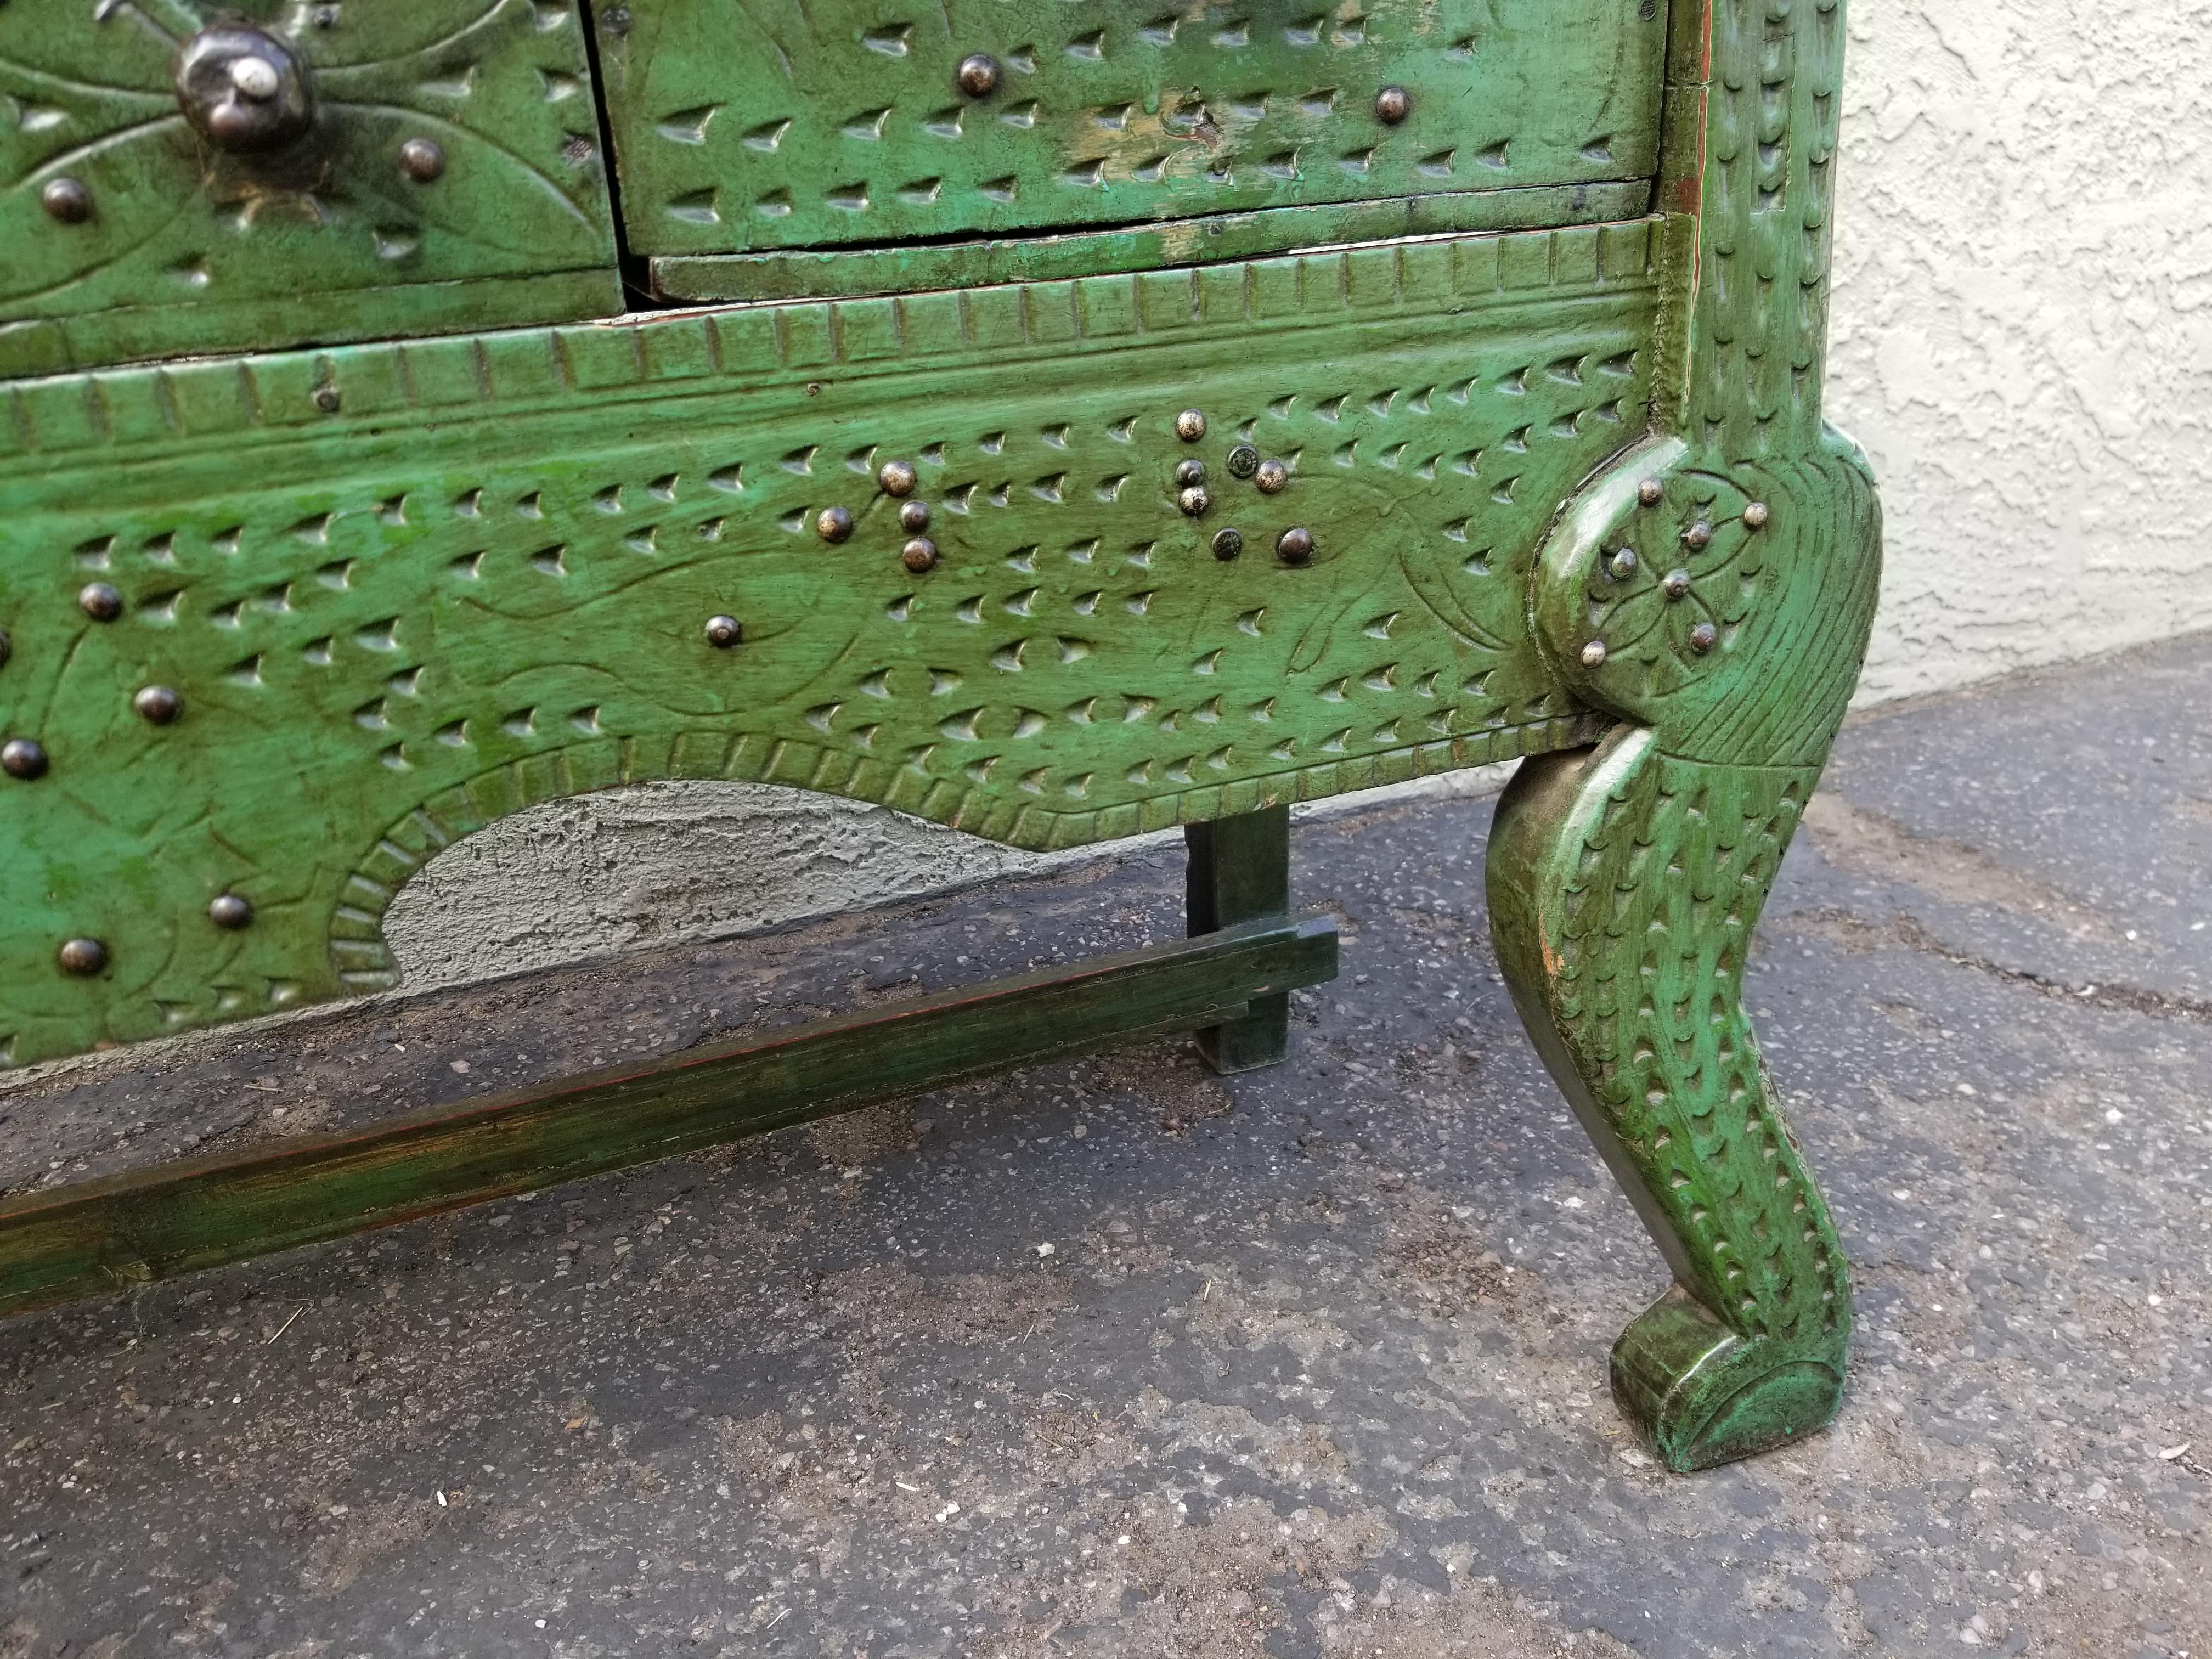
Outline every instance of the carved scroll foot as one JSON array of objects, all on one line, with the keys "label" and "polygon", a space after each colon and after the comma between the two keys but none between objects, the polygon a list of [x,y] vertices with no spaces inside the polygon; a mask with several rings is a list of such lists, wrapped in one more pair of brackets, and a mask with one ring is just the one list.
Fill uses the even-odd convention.
[{"label": "carved scroll foot", "polygon": [[1750,1455],[1821,1427],[1839,1401],[1850,1327],[1850,1285],[1841,1247],[1768,1079],[1739,995],[1752,927],[1816,773],[1809,768],[1716,768],[1663,755],[1647,730],[1623,727],[1595,750],[1528,763],[1500,802],[1489,859],[1492,920],[1508,983],[1540,1051],[1673,1268],[1676,1288],[1631,1325],[1613,1352],[1615,1398],[1670,1468],[1692,1469]]},{"label": "carved scroll foot", "polygon": [[1492,927],[1508,986],[1545,1060],[1668,1260],[1675,1287],[1629,1327],[1612,1354],[1614,1395],[1670,1468],[1701,1468],[1776,1446],[1825,1425],[1840,1403],[1850,1324],[1850,1286],[1841,1245],[1765,1073],[1740,994],[1750,938],[1784,852],[1818,778],[1863,656],[1879,570],[1879,517],[1863,460],[1832,433],[1812,453],[1729,467],[1696,465],[1676,441],[1630,453],[1592,483],[1562,521],[1538,564],[1531,610],[1546,653],[1576,693],[1625,721],[1594,749],[1526,762],[1498,806],[1489,855]]}]

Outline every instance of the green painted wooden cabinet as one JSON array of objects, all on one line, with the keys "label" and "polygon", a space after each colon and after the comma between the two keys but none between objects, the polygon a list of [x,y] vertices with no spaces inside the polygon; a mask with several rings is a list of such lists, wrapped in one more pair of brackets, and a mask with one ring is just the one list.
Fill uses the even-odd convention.
[{"label": "green painted wooden cabinet", "polygon": [[[1261,926],[1284,908],[1285,803],[1521,756],[1489,851],[1498,956],[1536,1042],[1661,1245],[1675,1284],[1614,1350],[1615,1393],[1674,1467],[1720,1462],[1817,1428],[1837,1407],[1850,1322],[1842,1251],[1765,1072],[1739,994],[1752,928],[1857,675],[1879,574],[1879,516],[1863,463],[1820,412],[1844,10],[1836,0],[1382,0],[1357,3],[630,0],[580,15],[571,0],[351,0],[201,16],[178,0],[0,5],[8,234],[0,280],[0,1057],[19,1065],[391,987],[384,910],[425,861],[483,823],[543,799],[651,778],[753,778],[880,802],[994,840],[1042,848],[1192,825],[1194,931]],[[220,1168],[182,1186],[0,1204],[0,1306],[243,1251]],[[1283,990],[1320,972],[1317,945],[1266,938],[1223,949],[1292,953],[1185,1007],[1227,1068],[1280,1056]],[[289,1241],[492,1190],[494,1180],[358,1176],[335,1149]]]}]

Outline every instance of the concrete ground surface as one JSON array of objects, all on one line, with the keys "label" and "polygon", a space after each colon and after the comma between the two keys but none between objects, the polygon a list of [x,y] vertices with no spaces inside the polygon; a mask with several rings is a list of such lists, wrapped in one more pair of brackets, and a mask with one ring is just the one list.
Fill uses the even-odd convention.
[{"label": "concrete ground surface", "polygon": [[[1344,977],[1298,1000],[1291,1064],[1220,1081],[1173,1042],[1036,1072],[0,1327],[0,1655],[1020,1656],[1458,1656],[1851,1654],[2212,1655],[2212,636],[1857,720],[1783,871],[1748,980],[1772,1067],[1849,1243],[1860,1321],[1847,1404],[1831,1431],[1758,1461],[1689,1478],[1662,1474],[1625,1432],[1603,1382],[1610,1340],[1664,1284],[1659,1260],[1534,1057],[1492,969],[1481,891],[1487,799],[1436,799],[1306,827],[1297,843],[1298,896],[1341,918]],[[16,1183],[436,1102],[769,1018],[798,1018],[1177,931],[1180,858],[1136,859],[732,945],[692,946],[232,1036],[21,1082],[0,1097]]]}]

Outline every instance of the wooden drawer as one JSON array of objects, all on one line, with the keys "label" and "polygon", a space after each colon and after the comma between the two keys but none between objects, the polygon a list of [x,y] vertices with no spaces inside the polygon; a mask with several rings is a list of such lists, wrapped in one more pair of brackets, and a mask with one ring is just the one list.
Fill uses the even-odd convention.
[{"label": "wooden drawer", "polygon": [[0,375],[210,351],[575,319],[619,308],[611,232],[586,43],[574,0],[371,0],[237,7],[84,3],[0,5]]},{"label": "wooden drawer", "polygon": [[[1209,5],[1170,0],[841,1],[744,8],[714,0],[631,0],[599,13],[600,53],[630,248],[653,259],[656,284],[670,296],[743,298],[934,287],[1244,257],[1298,245],[1630,216],[1645,210],[1656,156],[1666,14],[1653,0],[1381,0],[1323,11],[1301,0]],[[835,258],[790,250],[871,250]],[[1031,238],[995,248],[985,238]]]}]

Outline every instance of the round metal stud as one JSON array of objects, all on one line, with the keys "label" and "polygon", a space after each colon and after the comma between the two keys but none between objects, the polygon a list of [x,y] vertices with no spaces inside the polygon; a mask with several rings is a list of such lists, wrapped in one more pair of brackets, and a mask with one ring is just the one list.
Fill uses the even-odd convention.
[{"label": "round metal stud", "polygon": [[1243,549],[1243,538],[1240,532],[1234,528],[1224,528],[1217,532],[1212,540],[1212,550],[1217,559],[1224,562],[1234,560],[1240,556]]},{"label": "round metal stud", "polygon": [[1663,485],[1658,478],[1645,478],[1639,483],[1638,489],[1638,498],[1641,504],[1646,507],[1656,506],[1663,498]]},{"label": "round metal stud", "polygon": [[815,526],[817,535],[824,541],[832,544],[842,544],[850,537],[854,527],[853,514],[843,506],[832,506],[823,509],[816,517]]},{"label": "round metal stud", "polygon": [[1000,67],[994,58],[985,53],[975,53],[963,58],[957,67],[957,79],[960,90],[968,96],[978,99],[988,97],[998,88],[1001,76]]},{"label": "round metal stud", "polygon": [[899,519],[902,527],[909,532],[918,533],[927,529],[931,522],[931,510],[927,503],[918,500],[909,500],[902,504],[899,513]]},{"label": "round metal stud", "polygon": [[1712,527],[1709,522],[1699,519],[1683,532],[1682,539],[1686,545],[1695,550],[1703,549],[1711,544],[1713,534]]},{"label": "round metal stud", "polygon": [[1282,461],[1271,459],[1260,463],[1254,474],[1254,483],[1261,493],[1268,495],[1279,494],[1285,489],[1290,479],[1289,469]]},{"label": "round metal stud", "polygon": [[1193,486],[1182,489],[1177,497],[1178,508],[1186,515],[1195,518],[1202,515],[1210,507],[1210,497],[1207,491],[1201,486]]},{"label": "round metal stud", "polygon": [[1581,649],[1580,660],[1584,669],[1594,670],[1602,667],[1607,658],[1607,648],[1603,640],[1594,640],[1586,642]]},{"label": "round metal stud", "polygon": [[121,614],[124,605],[122,595],[114,586],[104,581],[95,581],[85,585],[80,591],[77,600],[80,608],[88,617],[100,622],[111,622]]},{"label": "round metal stud", "polygon": [[334,386],[326,385],[316,387],[312,395],[312,400],[317,408],[325,413],[337,413],[341,407],[342,399],[339,389]]},{"label": "round metal stud", "polygon": [[1231,448],[1226,459],[1227,468],[1232,477],[1240,479],[1248,479],[1253,477],[1260,465],[1261,459],[1258,451],[1250,445],[1240,444]]},{"label": "round metal stud", "polygon": [[89,190],[82,181],[72,177],[57,177],[46,182],[40,191],[40,201],[47,214],[59,222],[69,224],[82,223],[92,216],[93,201]]},{"label": "round metal stud", "polygon": [[1692,586],[1692,580],[1690,572],[1685,568],[1677,568],[1668,572],[1662,579],[1662,586],[1669,600],[1679,600],[1689,595]]},{"label": "round metal stud", "polygon": [[902,562],[909,572],[918,574],[930,571],[938,562],[938,551],[935,543],[927,537],[915,537],[905,543],[901,554]]},{"label": "round metal stud", "polygon": [[738,619],[726,614],[718,614],[709,617],[704,625],[704,633],[708,644],[718,649],[726,649],[739,644],[744,637],[742,625]]},{"label": "round metal stud", "polygon": [[58,960],[64,971],[76,976],[93,976],[103,972],[108,963],[108,952],[103,943],[96,939],[80,937],[68,939],[58,949]]},{"label": "round metal stud", "polygon": [[1194,408],[1182,410],[1175,418],[1175,429],[1179,438],[1187,442],[1196,442],[1204,437],[1207,428],[1206,419],[1202,410]]},{"label": "round metal stud", "polygon": [[208,918],[219,927],[234,931],[246,928],[253,920],[253,907],[246,897],[234,892],[225,892],[214,898],[208,907]]},{"label": "round metal stud", "polygon": [[0,769],[14,778],[23,781],[33,781],[44,775],[48,769],[48,757],[41,744],[31,738],[15,738],[0,745]]},{"label": "round metal stud", "polygon": [[219,149],[238,154],[266,153],[285,148],[304,137],[313,122],[314,101],[306,64],[279,36],[243,24],[221,23],[204,28],[185,42],[177,58],[173,82],[182,112],[201,136]]},{"label": "round metal stud", "polygon": [[1611,574],[1617,580],[1625,580],[1632,575],[1638,567],[1638,559],[1633,550],[1623,546],[1613,555],[1609,566]]},{"label": "round metal stud", "polygon": [[1186,488],[1204,483],[1206,477],[1206,470],[1203,462],[1194,458],[1188,458],[1178,463],[1175,470],[1175,482],[1179,488]]},{"label": "round metal stud", "polygon": [[401,169],[411,179],[419,183],[429,183],[441,176],[447,167],[446,156],[441,146],[428,138],[410,138],[401,145],[398,155]]},{"label": "round metal stud", "polygon": [[915,467],[906,461],[895,459],[884,463],[878,471],[878,483],[884,493],[894,497],[903,497],[911,494],[916,485],[917,475]]},{"label": "round metal stud", "polygon": [[1747,504],[1742,513],[1742,520],[1747,528],[1755,530],[1762,528],[1769,522],[1770,509],[1765,501],[1753,501]]},{"label": "round metal stud", "polygon": [[1376,118],[1386,125],[1395,125],[1404,121],[1410,112],[1411,99],[1408,91],[1401,86],[1389,85],[1381,89],[1376,95],[1374,106]]},{"label": "round metal stud", "polygon": [[1301,527],[1292,527],[1283,532],[1277,542],[1277,554],[1284,563],[1294,566],[1302,566],[1310,562],[1314,550],[1314,539],[1310,531]]},{"label": "round metal stud", "polygon": [[1710,652],[1717,641],[1717,629],[1711,621],[1702,621],[1693,626],[1689,633],[1689,643],[1692,651],[1699,654]]},{"label": "round metal stud", "polygon": [[140,689],[133,696],[132,707],[138,714],[150,724],[165,726],[174,721],[182,712],[182,699],[176,690],[167,686],[151,684]]}]

